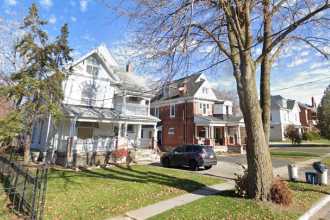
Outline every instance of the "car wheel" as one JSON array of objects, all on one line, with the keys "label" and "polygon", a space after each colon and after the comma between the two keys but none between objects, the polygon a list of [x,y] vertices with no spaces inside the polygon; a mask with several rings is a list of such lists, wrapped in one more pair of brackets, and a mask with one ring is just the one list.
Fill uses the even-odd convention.
[{"label": "car wheel", "polygon": [[205,170],[207,170],[211,168],[213,166],[211,165],[209,166],[204,166]]},{"label": "car wheel", "polygon": [[196,171],[198,170],[198,165],[196,161],[195,160],[191,160],[189,163],[189,166],[191,170]]},{"label": "car wheel", "polygon": [[166,159],[163,159],[162,164],[164,167],[170,167],[170,162],[168,158],[164,158]]}]

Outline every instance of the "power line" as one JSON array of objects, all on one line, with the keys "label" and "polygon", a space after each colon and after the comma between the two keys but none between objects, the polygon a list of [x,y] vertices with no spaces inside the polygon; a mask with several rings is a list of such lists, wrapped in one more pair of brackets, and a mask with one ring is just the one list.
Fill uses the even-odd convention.
[{"label": "power line", "polygon": [[282,88],[273,90],[271,91],[280,91],[289,89],[294,88],[300,87],[303,86],[317,82],[322,81],[328,79],[330,79],[330,77],[326,77],[321,79],[311,81],[298,84]]}]

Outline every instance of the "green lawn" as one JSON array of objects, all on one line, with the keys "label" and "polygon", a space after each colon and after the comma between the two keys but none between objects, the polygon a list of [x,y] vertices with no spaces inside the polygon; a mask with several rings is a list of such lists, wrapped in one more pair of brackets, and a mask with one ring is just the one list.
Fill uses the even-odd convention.
[{"label": "green lawn", "polygon": [[317,157],[321,156],[319,155],[321,154],[313,153],[298,151],[288,151],[272,150],[271,152],[271,156],[275,157],[290,158],[303,158],[308,159]]},{"label": "green lawn", "polygon": [[8,202],[8,198],[4,190],[3,191],[3,186],[4,185],[0,184],[0,219],[3,220],[8,220],[12,219],[13,215],[7,207]]},{"label": "green lawn", "polygon": [[188,192],[190,192],[202,187],[219,183],[223,181],[216,178],[208,177],[188,171],[162,168],[153,166],[133,166],[131,170],[117,167],[95,169],[91,171],[86,170],[80,172],[52,170],[49,175],[48,184],[47,202],[46,204],[45,219],[103,219],[122,214],[129,210],[135,209]]},{"label": "green lawn", "polygon": [[327,157],[323,159],[322,162],[327,165],[328,169],[330,168],[330,157]]},{"label": "green lawn", "polygon": [[[302,141],[301,145],[316,145],[314,146],[321,145],[326,145],[330,146],[330,140],[328,139],[322,138],[318,140],[308,141]],[[292,142],[289,140],[285,140],[287,141],[273,141],[269,144],[283,144],[292,145]]]},{"label": "green lawn", "polygon": [[316,201],[326,194],[330,192],[330,187],[315,186],[302,183],[290,183],[290,187],[294,192],[294,201],[292,205],[287,208],[272,204],[273,203],[263,203],[236,197],[232,190],[219,195],[209,196],[188,204],[168,211],[159,215],[153,217],[152,220],[171,219],[192,219],[196,220],[201,219],[233,219],[238,220],[249,219],[266,220],[296,219],[312,206]]}]

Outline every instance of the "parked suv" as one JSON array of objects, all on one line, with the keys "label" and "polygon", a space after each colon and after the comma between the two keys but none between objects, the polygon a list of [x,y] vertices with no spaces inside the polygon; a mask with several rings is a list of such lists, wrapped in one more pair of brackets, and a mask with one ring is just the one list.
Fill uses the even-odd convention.
[{"label": "parked suv", "polygon": [[183,145],[175,148],[171,151],[164,154],[161,158],[161,164],[165,167],[166,167],[189,166],[191,170],[198,170],[198,168],[202,166],[206,169],[210,169],[212,166],[217,164],[217,159],[212,147],[211,146],[201,145]]}]

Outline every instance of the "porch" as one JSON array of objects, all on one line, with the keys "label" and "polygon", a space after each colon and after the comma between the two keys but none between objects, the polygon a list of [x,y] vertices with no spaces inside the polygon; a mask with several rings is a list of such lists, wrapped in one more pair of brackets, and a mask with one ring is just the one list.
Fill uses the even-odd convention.
[{"label": "porch", "polygon": [[216,151],[238,151],[242,153],[246,144],[246,135],[244,123],[239,119],[233,118],[229,121],[230,120],[225,120],[217,117],[207,116],[197,116],[194,121],[195,123],[195,143],[200,144],[213,146]]}]

